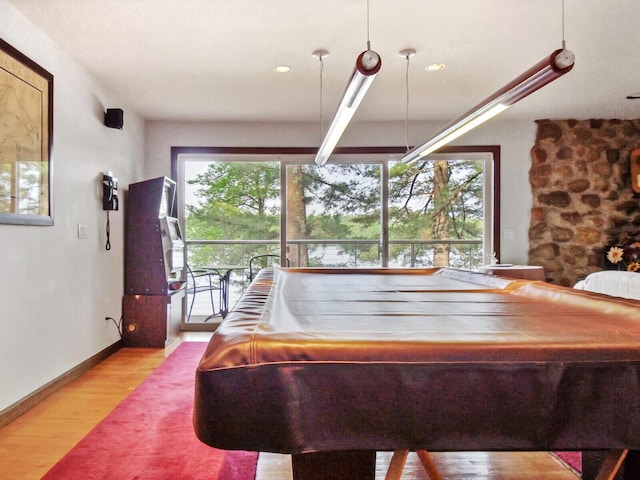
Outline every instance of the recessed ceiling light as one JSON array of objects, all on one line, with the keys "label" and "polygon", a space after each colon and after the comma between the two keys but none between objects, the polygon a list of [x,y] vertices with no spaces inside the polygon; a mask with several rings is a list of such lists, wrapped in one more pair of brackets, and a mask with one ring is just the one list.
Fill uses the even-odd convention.
[{"label": "recessed ceiling light", "polygon": [[279,65],[275,67],[274,68],[273,70],[278,73],[286,73],[290,72],[291,68],[290,66],[284,65]]},{"label": "recessed ceiling light", "polygon": [[433,71],[438,71],[443,70],[446,66],[445,64],[441,63],[433,63],[431,64],[430,64],[425,67],[425,70],[430,72]]},{"label": "recessed ceiling light", "polygon": [[640,99],[640,93],[637,93],[629,95],[625,98],[630,99]]}]

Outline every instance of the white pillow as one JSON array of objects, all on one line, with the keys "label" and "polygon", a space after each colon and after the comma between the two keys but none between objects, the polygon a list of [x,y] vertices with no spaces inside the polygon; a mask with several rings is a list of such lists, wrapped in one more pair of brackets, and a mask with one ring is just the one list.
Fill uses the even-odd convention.
[{"label": "white pillow", "polygon": [[640,300],[640,273],[624,271],[618,271],[606,270],[589,274],[585,279],[577,283],[574,287],[585,290],[624,298]]}]

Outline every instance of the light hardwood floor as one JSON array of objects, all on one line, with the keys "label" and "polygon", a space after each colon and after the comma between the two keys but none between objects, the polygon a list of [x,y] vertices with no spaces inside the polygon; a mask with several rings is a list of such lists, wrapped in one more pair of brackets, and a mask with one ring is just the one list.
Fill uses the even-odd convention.
[{"label": "light hardwood floor", "polygon": [[[184,332],[180,339],[165,349],[124,348],[78,379],[49,397],[17,419],[0,430],[0,478],[15,480],[35,480],[40,478],[127,395],[137,387],[164,359],[182,341],[207,341],[212,333]],[[577,480],[577,476],[548,453],[500,453],[466,452],[431,454],[444,479],[452,480]],[[290,461],[288,455],[260,454],[256,480],[292,480]],[[411,452],[402,476],[402,480],[424,480],[429,479],[415,455]],[[392,453],[382,452],[378,454],[376,480],[383,480]]]}]

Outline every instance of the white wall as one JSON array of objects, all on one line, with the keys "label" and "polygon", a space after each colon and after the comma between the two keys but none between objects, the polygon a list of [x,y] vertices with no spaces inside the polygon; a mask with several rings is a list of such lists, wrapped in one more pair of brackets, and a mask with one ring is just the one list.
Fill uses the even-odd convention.
[{"label": "white wall", "polygon": [[[505,263],[527,263],[528,253],[528,235],[530,212],[532,202],[528,176],[531,161],[530,152],[535,140],[536,126],[535,121],[521,121],[495,120],[458,139],[455,145],[501,145],[501,261]],[[261,123],[197,123],[156,121],[147,123],[146,134],[146,145],[145,174],[150,178],[163,175],[170,176],[170,150],[172,146],[259,147],[309,147],[318,146],[320,142],[318,124],[306,123],[271,124]],[[404,122],[388,123],[383,122],[369,123],[353,122],[347,130],[339,146],[402,146],[405,142]],[[434,133],[443,125],[422,123],[409,125],[409,144],[418,144],[428,140],[428,135]]]},{"label": "white wall", "polygon": [[[112,170],[123,186],[142,179],[144,155],[144,122],[101,86],[78,64],[4,0],[0,0],[0,37],[54,75],[53,195],[54,227],[0,225],[0,296],[2,332],[0,336],[0,411],[11,405],[118,340],[119,336],[114,324],[105,322],[104,316],[120,319],[123,291],[123,249],[124,201],[119,211],[111,213],[111,251],[105,251],[106,212],[102,211],[100,180],[104,171]],[[103,125],[103,112],[108,106],[125,109],[124,130],[109,129]],[[88,240],[77,239],[77,227],[80,223],[88,226]]]}]

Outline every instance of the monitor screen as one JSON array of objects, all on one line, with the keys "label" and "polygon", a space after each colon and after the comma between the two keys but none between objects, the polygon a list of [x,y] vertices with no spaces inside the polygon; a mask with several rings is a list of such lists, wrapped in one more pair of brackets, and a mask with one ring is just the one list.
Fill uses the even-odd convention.
[{"label": "monitor screen", "polygon": [[173,206],[175,195],[175,183],[171,180],[165,177],[161,198],[159,210],[159,218],[168,217],[172,216],[173,210]]}]

